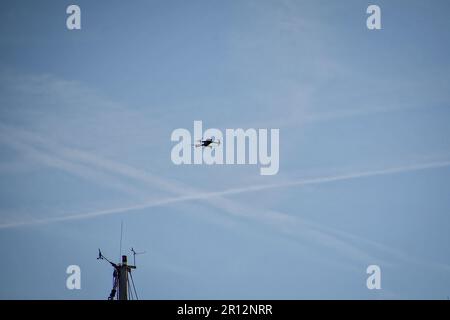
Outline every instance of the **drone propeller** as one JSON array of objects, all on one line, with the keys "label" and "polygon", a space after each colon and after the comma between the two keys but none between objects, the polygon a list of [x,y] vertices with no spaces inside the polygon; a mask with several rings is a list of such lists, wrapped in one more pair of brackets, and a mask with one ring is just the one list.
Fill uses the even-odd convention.
[{"label": "drone propeller", "polygon": [[98,250],[98,254],[99,254],[97,258],[97,260],[101,259],[105,259],[104,258],[99,248]]},{"label": "drone propeller", "polygon": [[212,143],[219,145],[221,144],[219,143],[221,143],[219,139],[215,140],[213,137],[211,140],[211,144]]}]

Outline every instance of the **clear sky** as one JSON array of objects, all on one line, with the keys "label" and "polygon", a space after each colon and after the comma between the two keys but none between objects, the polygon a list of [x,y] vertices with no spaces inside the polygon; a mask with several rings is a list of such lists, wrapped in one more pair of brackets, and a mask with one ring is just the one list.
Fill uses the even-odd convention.
[{"label": "clear sky", "polygon": [[[0,1],[0,247],[2,265],[0,293],[1,299],[106,299],[112,287],[112,269],[104,262],[96,260],[98,247],[111,259],[119,260],[120,224],[124,223],[122,252],[128,254],[131,247],[147,253],[138,257],[134,278],[140,299],[333,299],[447,298],[450,294],[450,122],[449,1],[299,1],[82,1]],[[202,120],[205,128],[280,128],[280,169],[277,175],[261,176],[257,165],[175,166],[170,159],[172,130],[179,128],[193,129],[193,120]],[[81,7],[81,30],[69,31],[66,27],[66,7],[74,2]],[[81,290],[66,290],[66,267],[73,264],[81,266]],[[366,267],[375,263],[381,267],[381,290],[366,289]],[[368,4],[381,6],[382,30],[370,31],[366,26]]]}]

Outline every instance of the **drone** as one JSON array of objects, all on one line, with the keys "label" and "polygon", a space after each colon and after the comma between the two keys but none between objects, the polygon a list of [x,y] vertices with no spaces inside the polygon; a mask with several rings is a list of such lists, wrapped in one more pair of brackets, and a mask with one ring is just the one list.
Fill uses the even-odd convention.
[{"label": "drone", "polygon": [[197,144],[193,145],[194,146],[197,148],[198,147],[207,147],[212,148],[212,145],[215,144],[220,145],[220,140],[214,140],[214,138],[209,138],[205,139],[197,140]]}]

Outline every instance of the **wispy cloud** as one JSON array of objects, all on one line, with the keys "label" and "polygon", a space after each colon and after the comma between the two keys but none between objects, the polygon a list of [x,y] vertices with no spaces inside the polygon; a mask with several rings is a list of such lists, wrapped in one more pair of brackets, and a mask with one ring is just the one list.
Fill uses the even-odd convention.
[{"label": "wispy cloud", "polygon": [[[305,186],[315,184],[322,184],[355,179],[370,177],[396,174],[423,170],[450,167],[450,161],[444,161],[440,162],[436,162],[412,165],[368,171],[355,172],[342,175],[327,176],[308,179],[303,179],[273,184],[252,185],[248,186],[228,189],[220,191],[196,193],[188,195],[182,196],[169,197],[158,200],[153,200],[130,206],[116,208],[77,214],[63,217],[43,219],[23,222],[0,224],[0,228],[5,228],[65,221],[93,218],[100,216],[139,210],[147,208],[189,201],[202,200],[218,197],[231,196],[245,193],[256,192],[278,188],[286,188],[300,186]],[[278,214],[275,219],[288,219],[288,215],[282,216]]]},{"label": "wispy cloud", "polygon": [[[203,192],[195,188],[186,186],[178,182],[166,180],[142,170],[80,150],[59,145],[55,142],[28,131],[1,124],[2,140],[48,165],[97,181],[107,182],[118,180],[109,174],[99,175],[98,169],[105,170],[115,175],[122,176],[151,185],[156,185],[163,190],[176,195],[158,199],[153,199],[132,205],[56,217],[7,222],[0,225],[0,229],[12,228],[78,220],[90,219],[114,214],[135,213],[147,208],[200,200],[234,217],[254,220],[275,229],[282,234],[312,240],[321,245],[337,249],[342,253],[358,260],[370,261],[379,260],[356,246],[355,243],[363,243],[390,253],[398,258],[425,266],[430,265],[408,256],[400,251],[391,249],[373,241],[367,240],[342,231],[320,225],[316,223],[280,212],[272,210],[249,207],[232,200],[225,198],[235,195],[281,188],[288,188],[319,184],[331,183],[340,181],[403,173],[422,170],[449,167],[450,161],[420,163],[375,170],[352,172],[345,174],[321,176],[315,178],[299,179],[277,183],[253,185],[211,192]],[[137,191],[129,189],[127,185],[123,185],[119,183],[115,187],[133,194]],[[448,270],[449,266],[434,264],[434,266]],[[37,151],[37,147],[45,149],[47,153]],[[35,146],[30,146],[27,142]],[[385,265],[390,264],[385,261]]]},{"label": "wispy cloud", "polygon": [[[257,213],[250,213],[254,211],[222,198],[244,193],[257,192],[279,188],[297,187],[318,184],[322,184],[348,180],[366,178],[376,176],[389,175],[415,171],[448,167],[450,166],[450,161],[444,161],[414,164],[396,167],[365,171],[353,172],[347,174],[331,175],[306,179],[301,179],[271,184],[259,184],[211,192],[199,192],[192,188],[187,188],[165,180],[127,165],[122,164],[101,158],[86,152],[63,147],[58,149],[62,155],[84,161],[92,165],[100,166],[116,173],[149,183],[157,183],[162,189],[181,195],[163,198],[158,200],[152,200],[133,205],[89,212],[65,216],[0,224],[0,228],[10,228],[75,220],[96,218],[102,216],[127,212],[135,212],[147,208],[191,201],[205,200],[234,215],[246,218],[256,218],[268,224],[285,227],[297,222],[294,217],[282,213],[259,209]],[[85,175],[94,173],[86,167],[78,167],[71,163],[63,160],[57,160],[53,157],[45,156],[39,153],[35,155],[45,162],[70,171]],[[21,131],[22,136],[55,148],[56,144],[52,144],[40,137]],[[328,239],[336,245],[336,238],[320,229],[320,238],[322,242]],[[13,142],[15,146],[27,152],[36,152],[32,148]],[[348,243],[343,243],[342,248],[354,250]],[[310,235],[315,234],[311,230]],[[96,179],[95,175],[91,177]]]},{"label": "wispy cloud", "polygon": [[[4,124],[0,124],[1,137],[4,142],[42,164],[68,172],[98,184],[112,188],[143,199],[136,204],[55,217],[5,222],[0,225],[0,229],[96,218],[115,214],[138,213],[143,209],[182,203],[190,201],[209,205],[232,217],[251,220],[270,227],[281,234],[311,240],[320,245],[336,249],[346,256],[360,260],[377,260],[357,245],[363,243],[379,248],[384,248],[380,244],[359,238],[347,233],[327,227],[277,211],[245,205],[227,197],[253,192],[261,192],[274,189],[298,187],[317,184],[321,184],[422,170],[450,166],[450,161],[430,162],[372,170],[352,172],[345,174],[328,175],[305,179],[298,179],[269,184],[258,184],[210,192],[206,192],[179,182],[163,178],[144,170],[103,157],[93,153],[63,145],[33,132]],[[61,90],[59,86],[53,87],[55,81],[52,77],[36,78],[38,89],[34,83],[19,87],[24,93],[45,90],[55,91],[62,100],[79,101],[80,96],[86,96],[82,86],[68,82],[61,82],[65,89]],[[358,116],[375,112],[389,112],[396,109],[389,108],[373,109],[363,109],[324,113],[305,113],[301,118],[308,122],[313,122]],[[149,199],[146,191],[135,187],[135,183],[127,183],[127,179],[142,183],[149,188],[155,188],[173,195]],[[124,110],[120,106],[106,102],[94,93],[88,91],[90,99],[95,98],[95,104],[118,110]],[[399,251],[391,251],[392,255],[406,260],[408,256]],[[283,125],[289,125],[294,117],[282,119]],[[61,92],[70,92],[70,100],[60,96]],[[54,83],[48,88],[46,82]]]},{"label": "wispy cloud", "polygon": [[0,136],[0,141],[5,144],[25,154],[27,158],[50,167],[60,169],[100,185],[123,192],[130,195],[144,197],[146,194],[134,187],[124,183],[110,176],[88,167],[81,164],[74,163],[39,150],[39,149],[11,137],[3,133]]}]

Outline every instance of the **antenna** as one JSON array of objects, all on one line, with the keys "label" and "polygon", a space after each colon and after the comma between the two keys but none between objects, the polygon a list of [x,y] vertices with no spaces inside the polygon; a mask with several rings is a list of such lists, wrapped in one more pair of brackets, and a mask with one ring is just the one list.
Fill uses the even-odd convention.
[{"label": "antenna", "polygon": [[140,252],[136,252],[132,246],[131,251],[133,253],[134,265],[136,265],[136,263],[135,256],[138,255],[145,254],[146,252],[147,251]]},{"label": "antenna", "polygon": [[121,222],[121,229],[120,240],[119,255],[119,259],[122,255],[122,246],[123,230],[123,219]]},{"label": "antenna", "polygon": [[[121,256],[121,263],[114,263],[104,256],[100,249],[98,249],[98,255],[97,260],[105,260],[112,266],[114,270],[113,275],[113,287],[109,296],[107,300],[112,300],[116,299],[121,300],[128,300],[129,294],[132,299],[134,298],[138,299],[137,292],[134,283],[132,273],[131,274],[132,269],[136,269],[135,262],[135,255],[146,253],[144,252],[135,252],[133,248],[132,249],[134,260],[134,265],[128,265],[127,260],[127,256],[122,254],[123,223],[123,220],[121,223],[120,252]],[[128,289],[132,287],[133,291]],[[131,280],[131,286],[130,284],[129,277]]]}]

